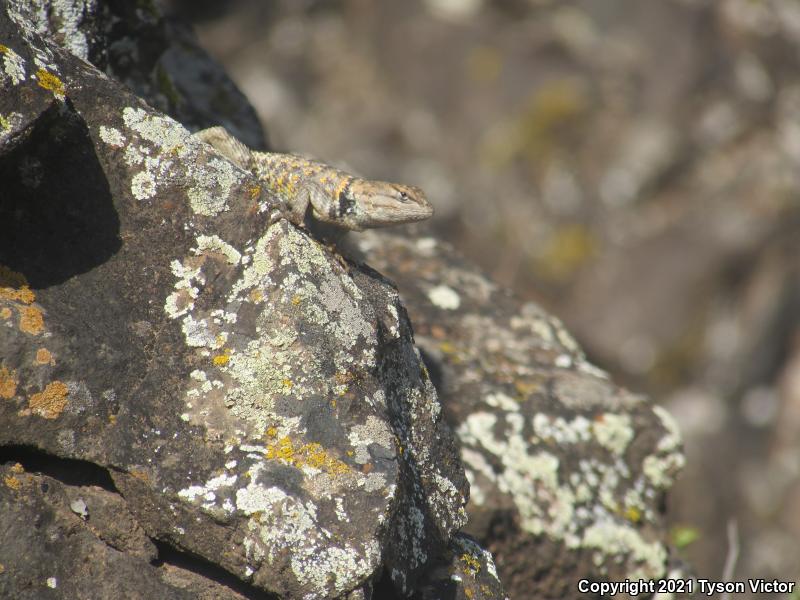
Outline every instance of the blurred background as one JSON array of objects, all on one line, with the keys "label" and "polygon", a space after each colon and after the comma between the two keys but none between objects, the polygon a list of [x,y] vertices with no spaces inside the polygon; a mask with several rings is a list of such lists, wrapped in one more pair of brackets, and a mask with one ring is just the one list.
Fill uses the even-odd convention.
[{"label": "blurred background", "polygon": [[681,425],[689,462],[668,500],[675,541],[701,578],[720,579],[729,549],[726,527],[731,519],[737,524],[741,549],[734,576],[800,580],[800,59],[800,3],[795,0],[550,0],[239,0],[227,2],[169,0],[166,11],[192,21],[203,45],[225,66],[257,110],[274,149],[310,154],[371,177],[421,185],[436,206],[435,235],[452,243],[494,279],[561,318],[597,364],[634,391],[645,392],[671,412]]}]

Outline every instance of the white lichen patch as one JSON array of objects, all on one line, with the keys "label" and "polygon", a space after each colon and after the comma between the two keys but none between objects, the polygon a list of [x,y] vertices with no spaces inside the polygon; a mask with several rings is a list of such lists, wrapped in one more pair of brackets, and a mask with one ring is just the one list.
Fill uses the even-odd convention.
[{"label": "white lichen patch", "polygon": [[617,455],[622,455],[633,438],[634,434],[630,416],[626,414],[621,414],[605,413],[596,418],[593,423],[593,432],[598,443],[612,452]]},{"label": "white lichen patch", "polygon": [[187,191],[192,210],[197,214],[209,217],[215,216],[227,210],[227,198],[221,191],[230,189],[242,181],[242,172],[229,161],[215,158],[208,161],[206,168],[196,170],[190,180],[192,184]]},{"label": "white lichen patch", "polygon": [[[87,61],[89,44],[87,35],[82,29],[90,30],[91,27],[81,27],[86,17],[97,14],[96,0],[61,0],[51,2],[31,2],[11,3],[7,10],[9,15],[21,30],[23,36],[29,39],[32,32],[46,39],[57,33],[59,44],[69,50],[73,54]],[[57,30],[53,30],[56,23]]]},{"label": "white lichen patch", "polygon": [[18,130],[18,129],[25,119],[21,113],[12,111],[6,115],[0,114],[0,142],[4,142],[13,132]]},{"label": "white lichen patch", "polygon": [[459,308],[461,304],[461,300],[460,296],[455,290],[448,286],[444,285],[439,285],[429,290],[427,294],[431,303],[440,308],[446,310],[455,310]]},{"label": "white lichen patch", "polygon": [[507,395],[501,392],[494,393],[486,394],[485,401],[487,405],[507,411],[517,411],[519,408],[519,404]]},{"label": "white lichen patch", "polygon": [[663,407],[654,405],[653,409],[666,431],[665,435],[660,439],[657,445],[658,454],[647,457],[643,464],[643,471],[651,483],[658,488],[665,489],[669,487],[685,464],[685,458],[681,450],[682,442],[680,431],[676,421]]},{"label": "white lichen patch", "polygon": [[226,242],[216,235],[197,235],[197,247],[192,249],[192,253],[199,254],[209,252],[215,252],[223,256],[229,264],[234,265],[238,264],[242,258],[242,254],[231,245]]},{"label": "white lichen patch", "polygon": [[658,444],[657,449],[662,452],[670,452],[682,447],[682,437],[677,422],[668,411],[659,405],[654,405],[653,410],[667,432],[660,440]]},{"label": "white lichen patch", "polygon": [[[373,539],[354,545],[336,537],[319,521],[319,507],[310,501],[302,501],[273,486],[265,486],[257,482],[263,465],[255,465],[251,470],[250,483],[236,492],[236,508],[252,517],[247,523],[252,536],[245,539],[244,545],[251,568],[258,570],[262,562],[272,564],[288,552],[291,572],[309,597],[338,596],[372,574],[380,565],[380,545]],[[344,511],[336,510],[341,522],[349,519]]]},{"label": "white lichen patch", "polygon": [[[293,227],[270,227],[262,237],[242,251],[216,235],[198,235],[190,256],[171,262],[171,268],[176,280],[172,291],[164,302],[164,310],[171,319],[179,319],[186,345],[197,350],[209,361],[209,367],[220,374],[212,378],[221,381],[217,388],[192,383],[187,387],[186,400],[189,421],[209,427],[208,417],[223,410],[235,421],[248,424],[244,429],[248,435],[260,436],[268,428],[285,419],[275,414],[276,400],[289,397],[299,405],[313,397],[333,397],[346,392],[353,372],[373,369],[375,346],[371,322],[367,320],[360,291],[349,278],[334,270],[321,247]],[[220,270],[235,272],[229,292],[216,307],[200,300],[205,292],[207,280],[217,280]],[[320,337],[335,340],[332,353],[299,341],[296,328],[285,324],[298,317],[305,319]],[[255,305],[259,311],[251,323],[242,325],[237,317],[242,305]],[[316,377],[324,361],[331,361],[337,375],[327,380]],[[216,429],[222,434],[237,435],[230,424],[217,423]],[[360,343],[364,348],[354,361],[352,348]],[[379,439],[384,440],[389,433],[385,430]],[[361,447],[358,457],[365,458]]]},{"label": "white lichen patch", "polygon": [[[472,498],[478,505],[485,501],[485,490],[494,489],[509,496],[516,505],[522,529],[534,535],[544,535],[563,542],[569,548],[587,547],[594,551],[600,566],[624,561],[632,566],[629,576],[656,577],[663,573],[665,552],[659,541],[646,541],[641,530],[634,525],[642,520],[656,518],[643,499],[652,495],[655,486],[654,473],[663,473],[665,465],[648,457],[642,466],[644,473],[632,478],[629,467],[621,458],[634,436],[630,415],[604,412],[592,418],[577,415],[571,419],[542,413],[533,414],[528,428],[518,406],[514,409],[509,401],[494,393],[490,402],[497,410],[490,412],[477,411],[469,415],[457,429],[462,442],[462,456],[472,491]],[[572,445],[595,446],[598,457],[584,458],[566,474],[558,457],[551,449],[558,449],[559,453],[569,453]],[[615,543],[601,543],[601,535],[619,534]]]},{"label": "white lichen patch", "polygon": [[555,358],[554,365],[559,368],[569,368],[573,366],[573,357],[567,354],[560,354]]},{"label": "white lichen patch", "polygon": [[569,421],[560,416],[555,417],[542,413],[536,413],[532,420],[532,424],[535,436],[534,441],[552,441],[559,445],[574,444],[591,441],[592,424],[588,419],[580,415]]},{"label": "white lichen patch", "polygon": [[225,404],[235,416],[252,423],[256,431],[263,431],[277,419],[274,410],[274,401],[276,397],[291,394],[298,403],[306,399],[307,390],[294,376],[296,364],[303,364],[310,368],[317,363],[314,356],[294,343],[286,345],[284,339],[280,337],[274,345],[273,338],[266,336],[264,338],[250,341],[243,349],[231,354],[227,363],[219,368],[222,372],[230,376],[231,380],[225,395]]},{"label": "white lichen patch", "polygon": [[370,415],[363,425],[356,425],[351,428],[348,437],[351,444],[354,448],[354,459],[356,463],[361,464],[368,463],[371,457],[367,447],[374,443],[394,452],[394,434],[389,428],[386,422],[374,416]]},{"label": "white lichen patch", "polygon": [[2,71],[3,77],[0,77],[0,83],[5,83],[3,80],[7,78],[10,79],[12,85],[18,85],[26,79],[26,74],[25,61],[22,57],[9,47],[0,44],[0,56],[2,56],[2,61],[3,67]]},{"label": "white lichen patch", "polygon": [[98,132],[100,139],[108,145],[117,148],[121,148],[125,146],[126,139],[120,130],[110,126],[100,125]]},{"label": "white lichen patch", "polygon": [[627,556],[631,563],[637,565],[625,575],[631,579],[649,579],[663,575],[666,566],[667,552],[664,546],[660,541],[646,542],[635,527],[609,519],[600,519],[585,529],[580,546],[595,549],[594,563],[601,566],[609,558],[613,559],[622,556]]},{"label": "white lichen patch", "polygon": [[219,498],[218,494],[221,490],[233,488],[237,480],[237,475],[223,473],[210,479],[203,484],[191,485],[178,491],[177,495],[187,501],[192,502],[200,501],[202,507],[206,510],[213,513],[221,510],[227,514],[231,514],[235,508],[228,498]]},{"label": "white lichen patch", "polygon": [[675,477],[685,465],[685,458],[681,452],[675,452],[662,456],[649,456],[644,460],[643,469],[645,474],[655,487],[666,489],[674,482]]},{"label": "white lichen patch", "polygon": [[113,148],[125,147],[123,158],[129,167],[139,169],[131,177],[131,193],[136,199],[144,201],[155,197],[163,186],[170,185],[183,180],[190,207],[194,213],[204,216],[216,216],[227,209],[230,190],[244,181],[245,173],[228,161],[215,157],[201,159],[203,146],[181,125],[168,117],[150,113],[141,108],[125,107],[122,116],[125,126],[137,135],[128,135],[108,126],[100,126],[99,138]]}]

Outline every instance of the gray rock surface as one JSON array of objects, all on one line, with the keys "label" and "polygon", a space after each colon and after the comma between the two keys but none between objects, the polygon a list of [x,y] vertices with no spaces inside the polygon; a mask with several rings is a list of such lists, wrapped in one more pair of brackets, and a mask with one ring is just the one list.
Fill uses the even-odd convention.
[{"label": "gray rock surface", "polygon": [[576,343],[559,321],[531,303],[522,303],[497,287],[435,238],[366,233],[354,249],[369,257],[370,263],[397,280],[415,325],[416,338],[440,395],[446,413],[461,442],[461,454],[471,486],[468,531],[493,553],[511,597],[582,598],[576,586],[579,579],[616,581],[688,575],[684,568],[675,569],[666,537],[664,499],[684,461],[678,427],[664,409],[613,384],[604,373],[589,363]]},{"label": "gray rock surface", "polygon": [[[374,271],[349,265],[305,233],[284,222],[267,227],[272,201],[258,182],[191,137],[186,127],[152,108],[91,65],[42,37],[15,3],[5,3],[0,14],[2,48],[0,162],[4,193],[0,209],[0,447],[33,449],[47,456],[82,460],[107,470],[114,482],[108,486],[150,540],[209,561],[258,589],[289,598],[335,597],[363,589],[386,568],[399,592],[407,595],[464,522],[467,485],[451,431],[443,424],[435,391],[413,343],[410,326],[396,290]],[[89,544],[120,545],[120,532],[91,530],[92,503],[71,489],[63,512]],[[4,576],[12,597],[40,575],[11,560]],[[131,569],[154,558],[146,537],[117,558]],[[72,597],[73,588],[66,584],[53,597]],[[91,551],[76,537],[78,555]],[[153,585],[166,585],[163,574],[154,574]],[[6,485],[5,495],[27,489]]]},{"label": "gray rock surface", "polygon": [[[266,226],[273,199],[249,176],[188,135],[219,120],[255,148],[263,144],[246,103],[220,70],[183,36],[168,44],[180,26],[115,3],[36,3],[6,2],[0,15],[0,257],[0,450],[3,461],[1,532],[21,543],[0,548],[0,590],[12,596],[65,598],[123,590],[131,597],[200,598],[331,597],[504,598],[491,554],[462,532],[469,479],[473,489],[468,530],[503,563],[512,597],[577,597],[576,580],[666,576],[671,559],[664,539],[663,498],[683,460],[673,421],[644,398],[625,392],[592,366],[557,320],[509,296],[431,237],[366,232],[346,251],[395,278],[409,306],[427,368],[414,345],[406,310],[394,285],[367,266],[353,263],[286,222]],[[52,538],[48,529],[30,528],[37,514],[75,535]],[[77,579],[94,563],[105,588],[87,589]],[[226,90],[225,111],[213,108],[219,88]],[[54,566],[43,562],[48,543],[56,547]],[[460,436],[460,452],[446,419]]]}]

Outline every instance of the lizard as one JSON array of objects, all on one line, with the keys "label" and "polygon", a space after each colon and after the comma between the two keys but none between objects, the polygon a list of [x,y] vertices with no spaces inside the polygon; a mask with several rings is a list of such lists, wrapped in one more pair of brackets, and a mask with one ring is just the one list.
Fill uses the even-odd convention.
[{"label": "lizard", "polygon": [[353,231],[425,220],[433,214],[433,209],[420,187],[361,178],[321,162],[292,154],[253,151],[222,127],[216,126],[195,132],[196,138],[207,143],[237,166],[254,174],[282,204],[289,214],[276,214],[273,221],[283,216],[293,223],[302,224],[308,211],[315,220]]}]

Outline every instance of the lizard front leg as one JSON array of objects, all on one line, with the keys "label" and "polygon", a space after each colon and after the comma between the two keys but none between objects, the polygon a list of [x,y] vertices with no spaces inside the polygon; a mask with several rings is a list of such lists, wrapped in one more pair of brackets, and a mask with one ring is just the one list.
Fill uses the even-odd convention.
[{"label": "lizard front leg", "polygon": [[328,205],[322,200],[326,195],[319,185],[310,181],[301,184],[286,204],[288,209],[287,219],[298,225],[303,226],[306,214],[310,206],[315,214],[318,213],[320,208],[326,209]]}]

